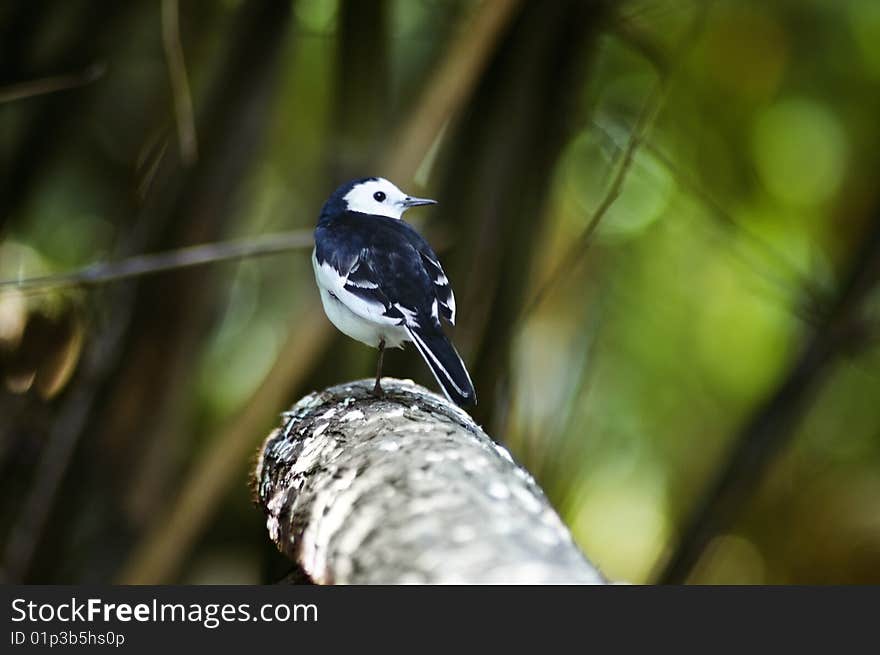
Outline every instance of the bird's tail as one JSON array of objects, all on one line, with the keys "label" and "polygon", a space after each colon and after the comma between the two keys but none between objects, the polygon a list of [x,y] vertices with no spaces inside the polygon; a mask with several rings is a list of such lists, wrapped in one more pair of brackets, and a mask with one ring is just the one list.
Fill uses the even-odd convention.
[{"label": "bird's tail", "polygon": [[476,405],[476,395],[469,375],[463,362],[452,344],[439,327],[432,326],[427,328],[415,327],[406,327],[417,349],[429,367],[444,393],[450,400],[460,406]]}]

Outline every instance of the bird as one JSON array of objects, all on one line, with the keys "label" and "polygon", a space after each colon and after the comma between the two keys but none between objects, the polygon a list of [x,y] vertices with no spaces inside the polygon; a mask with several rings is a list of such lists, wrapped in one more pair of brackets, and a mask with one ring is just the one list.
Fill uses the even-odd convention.
[{"label": "bird", "polygon": [[476,405],[476,394],[467,368],[443,329],[441,320],[455,325],[456,305],[451,284],[431,246],[413,227],[402,219],[404,212],[413,207],[436,204],[435,200],[410,196],[383,177],[364,177],[349,181],[337,188],[323,206],[314,233],[313,268],[324,311],[334,326],[349,337],[379,350],[373,395],[382,397],[381,376],[385,348],[403,348],[407,342],[413,343],[447,398],[461,407]]}]

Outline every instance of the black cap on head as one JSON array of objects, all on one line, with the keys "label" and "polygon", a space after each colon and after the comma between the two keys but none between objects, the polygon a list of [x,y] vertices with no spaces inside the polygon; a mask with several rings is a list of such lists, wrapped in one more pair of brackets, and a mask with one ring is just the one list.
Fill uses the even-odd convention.
[{"label": "black cap on head", "polygon": [[354,179],[342,184],[335,190],[331,196],[331,199],[337,198],[341,199],[345,197],[351,189],[360,184],[371,181],[377,181],[379,177],[362,177]]},{"label": "black cap on head", "polygon": [[339,186],[330,196],[323,206],[319,218],[319,222],[324,219],[334,215],[342,213],[346,210],[346,203],[344,199],[351,189],[360,184],[380,179],[376,177],[361,177],[346,182]]}]

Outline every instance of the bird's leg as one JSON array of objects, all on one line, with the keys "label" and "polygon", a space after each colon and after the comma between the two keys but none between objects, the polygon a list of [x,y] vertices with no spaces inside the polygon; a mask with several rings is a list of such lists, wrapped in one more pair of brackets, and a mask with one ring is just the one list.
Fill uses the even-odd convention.
[{"label": "bird's leg", "polygon": [[375,384],[373,390],[373,394],[377,397],[382,397],[384,393],[381,387],[380,381],[382,369],[385,345],[385,340],[381,339],[378,346],[379,352]]}]

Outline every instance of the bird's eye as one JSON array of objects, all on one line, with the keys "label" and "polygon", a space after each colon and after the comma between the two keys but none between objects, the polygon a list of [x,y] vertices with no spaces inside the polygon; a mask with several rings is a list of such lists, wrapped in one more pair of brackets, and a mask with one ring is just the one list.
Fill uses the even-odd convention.
[{"label": "bird's eye", "polygon": [[386,198],[386,194],[385,193],[381,191],[377,191],[377,192],[373,194],[374,199],[379,202],[383,202]]}]

